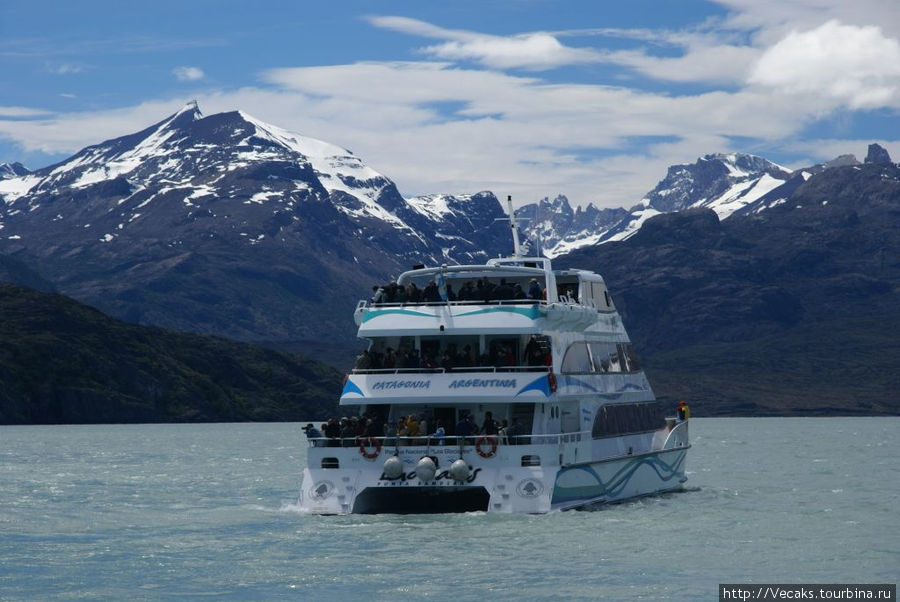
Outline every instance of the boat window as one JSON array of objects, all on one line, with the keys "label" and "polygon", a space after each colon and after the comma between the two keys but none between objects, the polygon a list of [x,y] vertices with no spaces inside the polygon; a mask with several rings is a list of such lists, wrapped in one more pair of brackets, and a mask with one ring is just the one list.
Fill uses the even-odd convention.
[{"label": "boat window", "polygon": [[558,297],[565,296],[571,303],[578,303],[578,283],[576,282],[557,284],[557,293]]},{"label": "boat window", "polygon": [[593,438],[598,438],[658,430],[665,425],[665,419],[657,401],[626,404],[617,404],[605,405],[597,413],[593,424],[592,433]]},{"label": "boat window", "polygon": [[591,363],[587,343],[583,342],[576,342],[569,346],[564,356],[561,369],[562,373],[583,373],[592,371]]},{"label": "boat window", "polygon": [[639,361],[630,343],[609,343],[591,342],[590,349],[594,364],[594,368],[595,372],[608,373],[635,372],[641,370]]},{"label": "boat window", "polygon": [[624,356],[628,367],[629,372],[635,372],[641,369],[639,360],[631,344],[625,344],[618,346],[622,348],[621,352]]}]

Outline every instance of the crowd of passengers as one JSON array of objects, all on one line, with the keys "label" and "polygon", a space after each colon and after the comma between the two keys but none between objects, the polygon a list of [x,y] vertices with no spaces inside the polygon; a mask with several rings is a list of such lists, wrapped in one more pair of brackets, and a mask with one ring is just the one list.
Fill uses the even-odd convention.
[{"label": "crowd of passengers", "polygon": [[439,418],[431,424],[424,413],[405,415],[394,421],[385,421],[376,413],[340,418],[332,417],[318,429],[312,424],[306,425],[303,430],[315,446],[330,447],[353,447],[359,445],[361,441],[373,437],[389,446],[460,444],[459,436],[466,444],[472,444],[478,436],[496,437],[499,444],[518,444],[527,443],[526,433],[516,418],[511,425],[505,418],[498,422],[493,417],[492,412],[488,411],[480,428],[474,421],[472,414],[466,412],[452,428],[446,428]]},{"label": "crowd of passengers", "polygon": [[404,287],[394,282],[384,285],[376,285],[372,286],[373,294],[370,300],[372,304],[436,303],[448,301],[455,301],[479,303],[488,303],[492,301],[502,301],[521,300],[525,302],[538,302],[546,299],[546,293],[535,278],[531,278],[527,291],[518,283],[510,284],[505,278],[501,278],[499,283],[494,283],[485,276],[475,281],[466,281],[458,292],[454,291],[451,283],[446,284],[446,298],[442,297],[440,289],[435,281],[429,281],[421,290],[413,281]]},{"label": "crowd of passengers", "polygon": [[548,366],[552,364],[552,358],[548,349],[546,349],[532,336],[524,350],[524,362],[519,362],[512,347],[495,343],[487,353],[477,355],[467,343],[459,353],[455,344],[449,344],[438,354],[429,352],[423,353],[416,349],[400,349],[396,352],[388,346],[383,354],[373,350],[364,349],[356,359],[354,367],[357,371],[390,369],[422,370],[438,370],[451,371],[457,368],[486,367],[500,368],[523,365],[534,366]]}]

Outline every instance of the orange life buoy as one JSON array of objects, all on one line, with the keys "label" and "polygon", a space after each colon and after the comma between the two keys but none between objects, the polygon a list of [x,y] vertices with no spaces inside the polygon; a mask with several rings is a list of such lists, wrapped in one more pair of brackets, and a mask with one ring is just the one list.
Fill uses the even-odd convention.
[{"label": "orange life buoy", "polygon": [[554,373],[551,371],[548,375],[548,381],[549,387],[551,392],[556,392],[557,388],[557,381]]},{"label": "orange life buoy", "polygon": [[[382,443],[376,438],[372,436],[365,438],[359,438],[359,449],[361,454],[367,459],[375,459],[379,455],[382,448]],[[370,452],[368,451],[370,447],[374,447],[374,452]]]},{"label": "orange life buoy", "polygon": [[[482,458],[489,458],[494,456],[496,452],[498,444],[497,443],[497,438],[493,436],[482,436],[477,439],[475,446],[476,451]],[[486,451],[483,447],[486,443],[489,444],[489,450]]]}]

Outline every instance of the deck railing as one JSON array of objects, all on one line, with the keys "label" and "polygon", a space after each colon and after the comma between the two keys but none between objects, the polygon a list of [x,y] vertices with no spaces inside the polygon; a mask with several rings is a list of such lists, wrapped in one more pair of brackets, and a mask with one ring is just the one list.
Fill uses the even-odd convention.
[{"label": "deck railing", "polygon": [[396,308],[412,306],[440,306],[487,305],[542,305],[546,306],[549,303],[545,300],[540,300],[525,298],[523,299],[479,300],[429,301],[381,302],[376,303],[366,300],[360,300],[357,305],[357,309],[366,307],[379,308]]},{"label": "deck railing", "polygon": [[467,447],[486,444],[507,445],[558,445],[562,443],[575,442],[591,438],[591,431],[572,432],[572,433],[513,435],[482,435],[448,436],[438,437],[433,435],[411,437],[399,436],[337,438],[320,437],[316,438],[307,438],[309,447],[345,447],[350,448],[363,446],[369,448],[374,447],[376,442],[382,447],[423,447],[427,448],[434,447],[460,446]]},{"label": "deck railing", "polygon": [[410,368],[366,369],[352,369],[350,373],[357,374],[382,374],[389,375],[393,374],[450,373],[503,373],[526,372],[550,372],[552,367],[543,365],[537,366],[518,365],[516,366],[473,366],[446,368],[441,367],[429,368]]}]

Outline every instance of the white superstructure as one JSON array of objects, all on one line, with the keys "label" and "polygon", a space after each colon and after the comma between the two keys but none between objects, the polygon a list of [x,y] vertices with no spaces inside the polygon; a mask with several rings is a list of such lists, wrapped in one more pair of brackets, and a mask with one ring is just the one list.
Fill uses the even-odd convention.
[{"label": "white superstructure", "polygon": [[[299,505],[306,511],[325,514],[474,511],[539,513],[600,502],[612,502],[682,487],[688,443],[688,421],[662,416],[602,277],[583,270],[553,270],[549,258],[512,256],[477,265],[428,267],[406,272],[374,302],[360,301],[355,313],[359,337],[369,342],[367,352],[345,381],[339,404],[347,418],[343,434],[309,438],[308,465],[304,473]],[[411,301],[402,295],[413,285],[429,299]],[[490,417],[502,429],[495,433],[489,422],[479,433],[467,432],[472,424],[482,428]],[[348,430],[350,416],[358,416],[356,431]],[[417,422],[408,435],[404,430],[410,422]],[[420,424],[427,432],[414,432]]]}]

